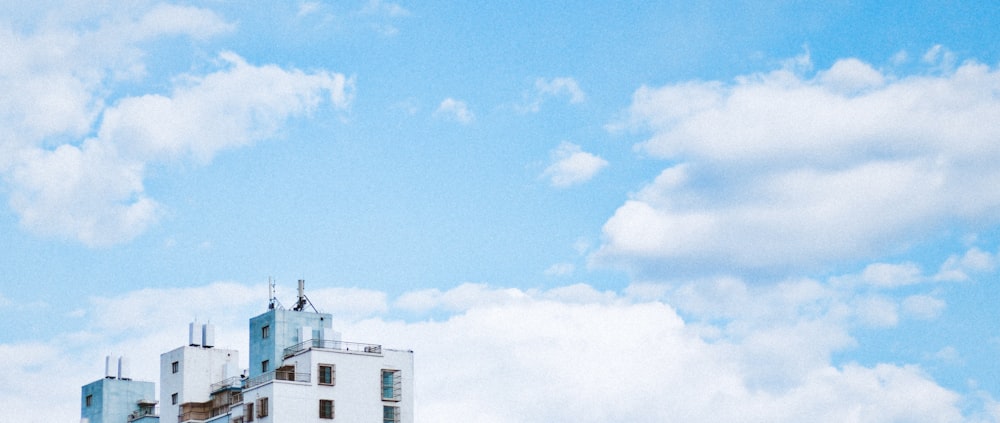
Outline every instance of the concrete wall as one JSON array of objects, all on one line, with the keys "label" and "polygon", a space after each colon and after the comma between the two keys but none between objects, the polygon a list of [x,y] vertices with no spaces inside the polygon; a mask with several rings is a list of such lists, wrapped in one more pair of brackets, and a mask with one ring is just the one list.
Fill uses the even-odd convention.
[{"label": "concrete wall", "polygon": [[[125,423],[129,414],[139,409],[138,404],[140,400],[154,401],[155,395],[155,384],[151,382],[104,378],[81,387],[81,418],[86,418],[91,423]],[[90,406],[85,405],[88,394],[92,397]]]},{"label": "concrete wall", "polygon": [[[235,350],[207,348],[196,346],[184,346],[160,355],[160,414],[162,423],[176,423],[180,405],[189,402],[204,402],[209,400],[211,384],[239,375],[239,352]],[[175,393],[179,394],[177,404],[172,404],[172,396]],[[173,373],[173,362],[178,362],[178,373]]]},{"label": "concrete wall", "polygon": [[[277,380],[244,391],[244,403],[255,402],[255,415],[258,398],[267,397],[269,404],[269,416],[255,419],[257,423],[310,421],[326,421],[319,419],[319,399],[334,400],[335,421],[362,422],[381,422],[383,406],[399,406],[401,413],[401,422],[414,423],[413,366],[413,353],[408,351],[383,350],[383,356],[332,350],[313,349],[285,360],[285,365],[294,365],[298,373],[310,373],[310,382],[306,383]],[[383,369],[399,370],[402,381],[402,392],[400,401],[382,401],[381,378]],[[318,367],[321,363],[335,365],[335,386],[318,385],[319,375]]]},{"label": "concrete wall", "polygon": [[[301,312],[289,310],[273,309],[250,319],[249,326],[250,333],[249,340],[249,376],[254,377],[264,373],[261,362],[265,360],[269,362],[268,371],[272,371],[281,366],[284,349],[304,341],[300,339],[299,328],[308,327],[312,329],[312,339],[320,339],[323,330],[332,332],[332,315],[323,313]],[[264,326],[268,327],[268,338],[263,338],[263,330]]]}]

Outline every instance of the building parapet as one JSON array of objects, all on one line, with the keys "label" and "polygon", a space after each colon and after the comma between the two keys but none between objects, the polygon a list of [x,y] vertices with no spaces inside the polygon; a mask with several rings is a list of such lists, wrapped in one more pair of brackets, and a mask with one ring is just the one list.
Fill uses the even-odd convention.
[{"label": "building parapet", "polygon": [[215,393],[222,390],[229,389],[238,389],[242,386],[240,382],[242,378],[234,376],[235,377],[230,377],[218,382],[211,384],[210,389],[210,393]]},{"label": "building parapet", "polygon": [[284,358],[288,358],[295,355],[313,348],[319,349],[340,351],[352,353],[374,355],[382,355],[382,346],[378,344],[373,344],[328,340],[312,339],[314,340],[308,340],[284,349]]},{"label": "building parapet", "polygon": [[268,372],[255,377],[243,380],[242,388],[245,390],[274,381],[274,380],[296,382],[302,382],[309,383],[311,380],[311,373],[302,373],[290,371],[276,370],[274,371]]}]

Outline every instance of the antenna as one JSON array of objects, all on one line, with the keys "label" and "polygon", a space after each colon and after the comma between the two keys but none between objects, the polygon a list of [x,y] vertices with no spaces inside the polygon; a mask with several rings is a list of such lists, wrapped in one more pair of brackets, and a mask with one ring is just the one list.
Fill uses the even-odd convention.
[{"label": "antenna", "polygon": [[295,311],[303,311],[307,303],[312,308],[314,312],[318,313],[318,311],[305,294],[304,291],[304,287],[305,281],[301,278],[298,282],[298,298],[295,307],[292,309]]},{"label": "antenna", "polygon": [[273,278],[269,276],[268,281],[269,294],[269,298],[268,309],[271,310],[276,308],[280,309],[284,309],[276,297],[275,292],[276,283]]}]

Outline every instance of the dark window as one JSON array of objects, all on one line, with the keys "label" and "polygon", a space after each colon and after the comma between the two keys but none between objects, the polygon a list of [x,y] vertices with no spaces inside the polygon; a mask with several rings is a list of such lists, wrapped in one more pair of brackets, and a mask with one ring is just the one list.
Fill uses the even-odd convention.
[{"label": "dark window", "polygon": [[179,363],[178,361],[174,361],[173,363],[172,361],[171,367],[172,373],[178,373],[179,369]]},{"label": "dark window", "polygon": [[400,420],[400,412],[399,407],[395,406],[383,406],[383,423],[398,423]]},{"label": "dark window", "polygon": [[268,416],[268,398],[265,397],[258,399],[258,406],[257,417],[264,417]]},{"label": "dark window", "polygon": [[261,335],[263,339],[265,339],[269,338],[269,325],[266,325],[262,327],[261,331]]},{"label": "dark window", "polygon": [[319,400],[319,417],[322,419],[334,419],[334,400]]},{"label": "dark window", "polygon": [[335,366],[331,364],[320,364],[318,368],[319,378],[318,383],[322,385],[335,385]]},{"label": "dark window", "polygon": [[382,399],[389,401],[399,401],[401,398],[401,375],[399,370],[388,370],[382,369]]},{"label": "dark window", "polygon": [[171,396],[171,403],[172,405],[176,405],[178,402],[178,393],[173,393]]},{"label": "dark window", "polygon": [[261,368],[262,373],[265,373],[269,371],[269,360],[265,360],[261,362]]},{"label": "dark window", "polygon": [[93,405],[93,395],[87,395],[85,398],[85,406],[89,407]]},{"label": "dark window", "polygon": [[254,420],[254,405],[251,401],[251,403],[247,403],[245,406],[244,414],[244,418],[246,422],[250,422]]}]

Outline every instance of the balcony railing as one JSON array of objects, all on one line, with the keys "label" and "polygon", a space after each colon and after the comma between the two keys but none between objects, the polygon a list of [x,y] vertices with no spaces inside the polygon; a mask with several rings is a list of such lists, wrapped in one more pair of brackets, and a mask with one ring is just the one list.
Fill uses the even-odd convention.
[{"label": "balcony railing", "polygon": [[210,392],[214,393],[224,389],[233,388],[241,388],[240,378],[234,376],[212,384],[210,387]]},{"label": "balcony railing", "polygon": [[274,380],[298,382],[305,382],[307,383],[311,381],[311,373],[302,373],[287,371],[271,371],[243,381],[243,389],[247,389],[270,382]]},{"label": "balcony railing", "polygon": [[377,344],[371,344],[350,342],[313,339],[314,340],[305,341],[284,349],[284,358],[287,358],[312,348],[342,351],[353,353],[376,355],[382,355],[382,346]]}]

